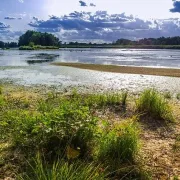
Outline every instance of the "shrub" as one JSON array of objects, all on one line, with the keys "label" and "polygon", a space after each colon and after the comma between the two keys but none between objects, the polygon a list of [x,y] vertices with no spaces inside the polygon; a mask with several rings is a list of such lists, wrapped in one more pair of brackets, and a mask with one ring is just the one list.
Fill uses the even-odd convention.
[{"label": "shrub", "polygon": [[51,152],[53,154],[61,154],[68,145],[75,149],[80,148],[80,156],[84,156],[88,152],[91,150],[88,148],[88,144],[92,141],[96,128],[97,118],[91,116],[88,106],[82,106],[76,102],[70,102],[64,99],[59,106],[53,109],[46,111],[47,109],[43,107],[43,112],[33,113],[22,111],[16,116],[12,116],[11,120],[14,124],[12,135],[13,141],[16,145],[23,147],[27,147],[31,148],[31,152],[34,149],[44,148],[47,152]]},{"label": "shrub", "polygon": [[120,164],[124,163],[125,162],[133,162],[136,155],[138,151],[139,143],[139,133],[137,123],[132,120],[131,121],[123,122],[125,123],[115,125],[113,128],[103,132],[98,143],[98,148],[97,153],[98,159],[102,161],[106,161],[110,164],[115,166],[116,167]]},{"label": "shrub", "polygon": [[146,90],[142,93],[137,101],[136,106],[137,104],[137,111],[140,113],[144,113],[142,114],[148,115],[152,117],[157,119],[158,120],[162,120],[166,122],[173,122],[174,120],[174,119],[171,108],[170,107],[166,100],[156,91],[153,89],[148,89],[150,90]]},{"label": "shrub", "polygon": [[43,162],[40,156],[38,155],[35,160],[35,165],[30,165],[31,173],[23,175],[17,179],[22,180],[29,180],[33,179],[34,180],[89,180],[104,180],[105,178],[105,174],[100,167],[100,166],[93,163],[90,164],[88,163],[78,161],[76,162],[67,162],[61,159],[56,162],[53,163],[53,165],[48,165],[47,163]]}]

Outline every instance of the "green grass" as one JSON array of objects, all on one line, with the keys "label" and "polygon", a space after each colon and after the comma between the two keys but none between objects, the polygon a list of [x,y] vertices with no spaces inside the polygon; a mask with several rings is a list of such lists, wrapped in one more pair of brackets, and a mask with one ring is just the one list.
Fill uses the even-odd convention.
[{"label": "green grass", "polygon": [[37,180],[104,180],[106,175],[104,171],[101,167],[102,166],[92,163],[78,161],[72,162],[67,162],[62,159],[58,160],[51,165],[43,161],[39,154],[37,155],[35,159],[33,164],[30,164],[30,172],[20,176],[18,179],[21,180],[32,180],[30,179]]},{"label": "green grass", "polygon": [[[3,89],[1,89],[0,100],[0,142],[11,144],[11,154],[17,153],[15,161],[13,161],[11,156],[3,158],[4,165],[13,163],[19,170],[16,175],[23,179],[47,180],[54,179],[74,179],[72,180],[81,179],[119,179],[123,177],[131,179],[141,177],[144,172],[146,174],[138,164],[137,158],[140,152],[139,139],[139,127],[137,121],[133,119],[127,120],[122,119],[122,122],[108,123],[97,113],[104,115],[107,111],[115,109],[119,111],[123,108],[127,106],[128,100],[128,96],[127,92],[120,93],[88,94],[80,94],[75,90],[69,95],[51,93],[33,98],[19,97],[19,93],[12,92],[12,93],[3,94]],[[39,152],[38,156],[35,155]]]},{"label": "green grass", "polygon": [[157,90],[151,89],[147,89],[149,90],[145,90],[140,96],[136,103],[137,109],[137,110],[140,114],[147,115],[155,119],[156,120],[161,120],[165,122],[174,122],[174,119],[171,107],[161,94],[156,91]]},{"label": "green grass", "polygon": [[98,151],[97,149],[98,158],[101,161],[107,161],[109,165],[110,164],[116,166],[125,162],[128,163],[133,163],[138,152],[139,148],[139,132],[138,128],[137,123],[132,120],[124,123],[118,124],[116,124],[113,128],[109,128],[101,134],[101,136],[98,142]]}]

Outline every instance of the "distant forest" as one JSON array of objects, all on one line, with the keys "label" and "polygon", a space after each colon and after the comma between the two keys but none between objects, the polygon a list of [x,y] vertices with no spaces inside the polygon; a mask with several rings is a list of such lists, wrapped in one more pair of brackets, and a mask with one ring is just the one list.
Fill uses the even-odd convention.
[{"label": "distant forest", "polygon": [[180,36],[172,37],[149,38],[139,39],[141,40],[134,41],[127,39],[123,39],[123,38],[111,43],[100,43],[102,44],[97,43],[93,43],[89,42],[90,43],[74,42],[62,43],[59,39],[52,34],[48,33],[44,33],[33,31],[28,30],[26,33],[19,37],[19,39],[18,43],[16,42],[6,42],[0,41],[0,48],[13,48],[21,46],[31,46],[31,47],[36,45],[45,46],[67,47],[80,46],[80,47],[87,46],[93,47],[94,46],[98,46],[98,45],[102,47],[107,45],[114,46],[118,45],[123,46],[143,46],[150,45],[148,46],[165,45],[172,45],[170,46],[176,45],[180,45]]}]

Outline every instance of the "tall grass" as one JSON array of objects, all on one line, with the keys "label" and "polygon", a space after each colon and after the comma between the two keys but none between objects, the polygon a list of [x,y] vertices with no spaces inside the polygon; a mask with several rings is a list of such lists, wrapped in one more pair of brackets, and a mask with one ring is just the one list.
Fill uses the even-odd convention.
[{"label": "tall grass", "polygon": [[62,159],[58,160],[51,165],[50,165],[46,163],[41,159],[40,155],[37,155],[35,159],[35,164],[31,164],[30,167],[31,170],[29,174],[27,173],[18,178],[20,180],[68,180],[104,180],[105,178],[105,173],[99,165],[92,163],[87,163],[79,161],[73,162],[67,162]]},{"label": "tall grass", "polygon": [[106,107],[110,106],[108,107],[122,106],[126,106],[128,93],[126,92],[122,92],[124,93],[119,94],[121,93],[104,94],[96,94],[88,95],[85,99],[86,104],[90,107],[94,107],[101,108]]},{"label": "tall grass", "polygon": [[148,115],[151,117],[156,119],[157,120],[161,120],[165,122],[173,122],[174,120],[173,113],[172,115],[172,110],[169,104],[168,103],[156,90],[152,89],[147,89],[149,90],[146,90],[142,93],[137,101],[136,106],[137,104],[137,111],[142,114]]},{"label": "tall grass", "polygon": [[98,146],[97,155],[99,160],[107,162],[112,165],[116,167],[121,164],[125,162],[129,162],[133,163],[138,152],[139,146],[139,133],[137,123],[133,121],[135,120],[130,120],[128,121],[120,124],[116,124],[113,128],[103,132],[98,142]]}]

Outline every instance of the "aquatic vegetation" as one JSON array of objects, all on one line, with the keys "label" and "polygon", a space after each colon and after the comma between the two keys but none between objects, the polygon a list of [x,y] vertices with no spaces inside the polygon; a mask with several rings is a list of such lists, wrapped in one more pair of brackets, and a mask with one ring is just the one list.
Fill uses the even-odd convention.
[{"label": "aquatic vegetation", "polygon": [[156,90],[152,89],[147,89],[149,90],[145,90],[140,96],[136,103],[137,109],[138,112],[142,114],[147,115],[151,117],[156,119],[157,120],[161,120],[165,122],[173,122],[174,120],[173,113],[172,115],[172,110],[169,104],[168,103]]}]

